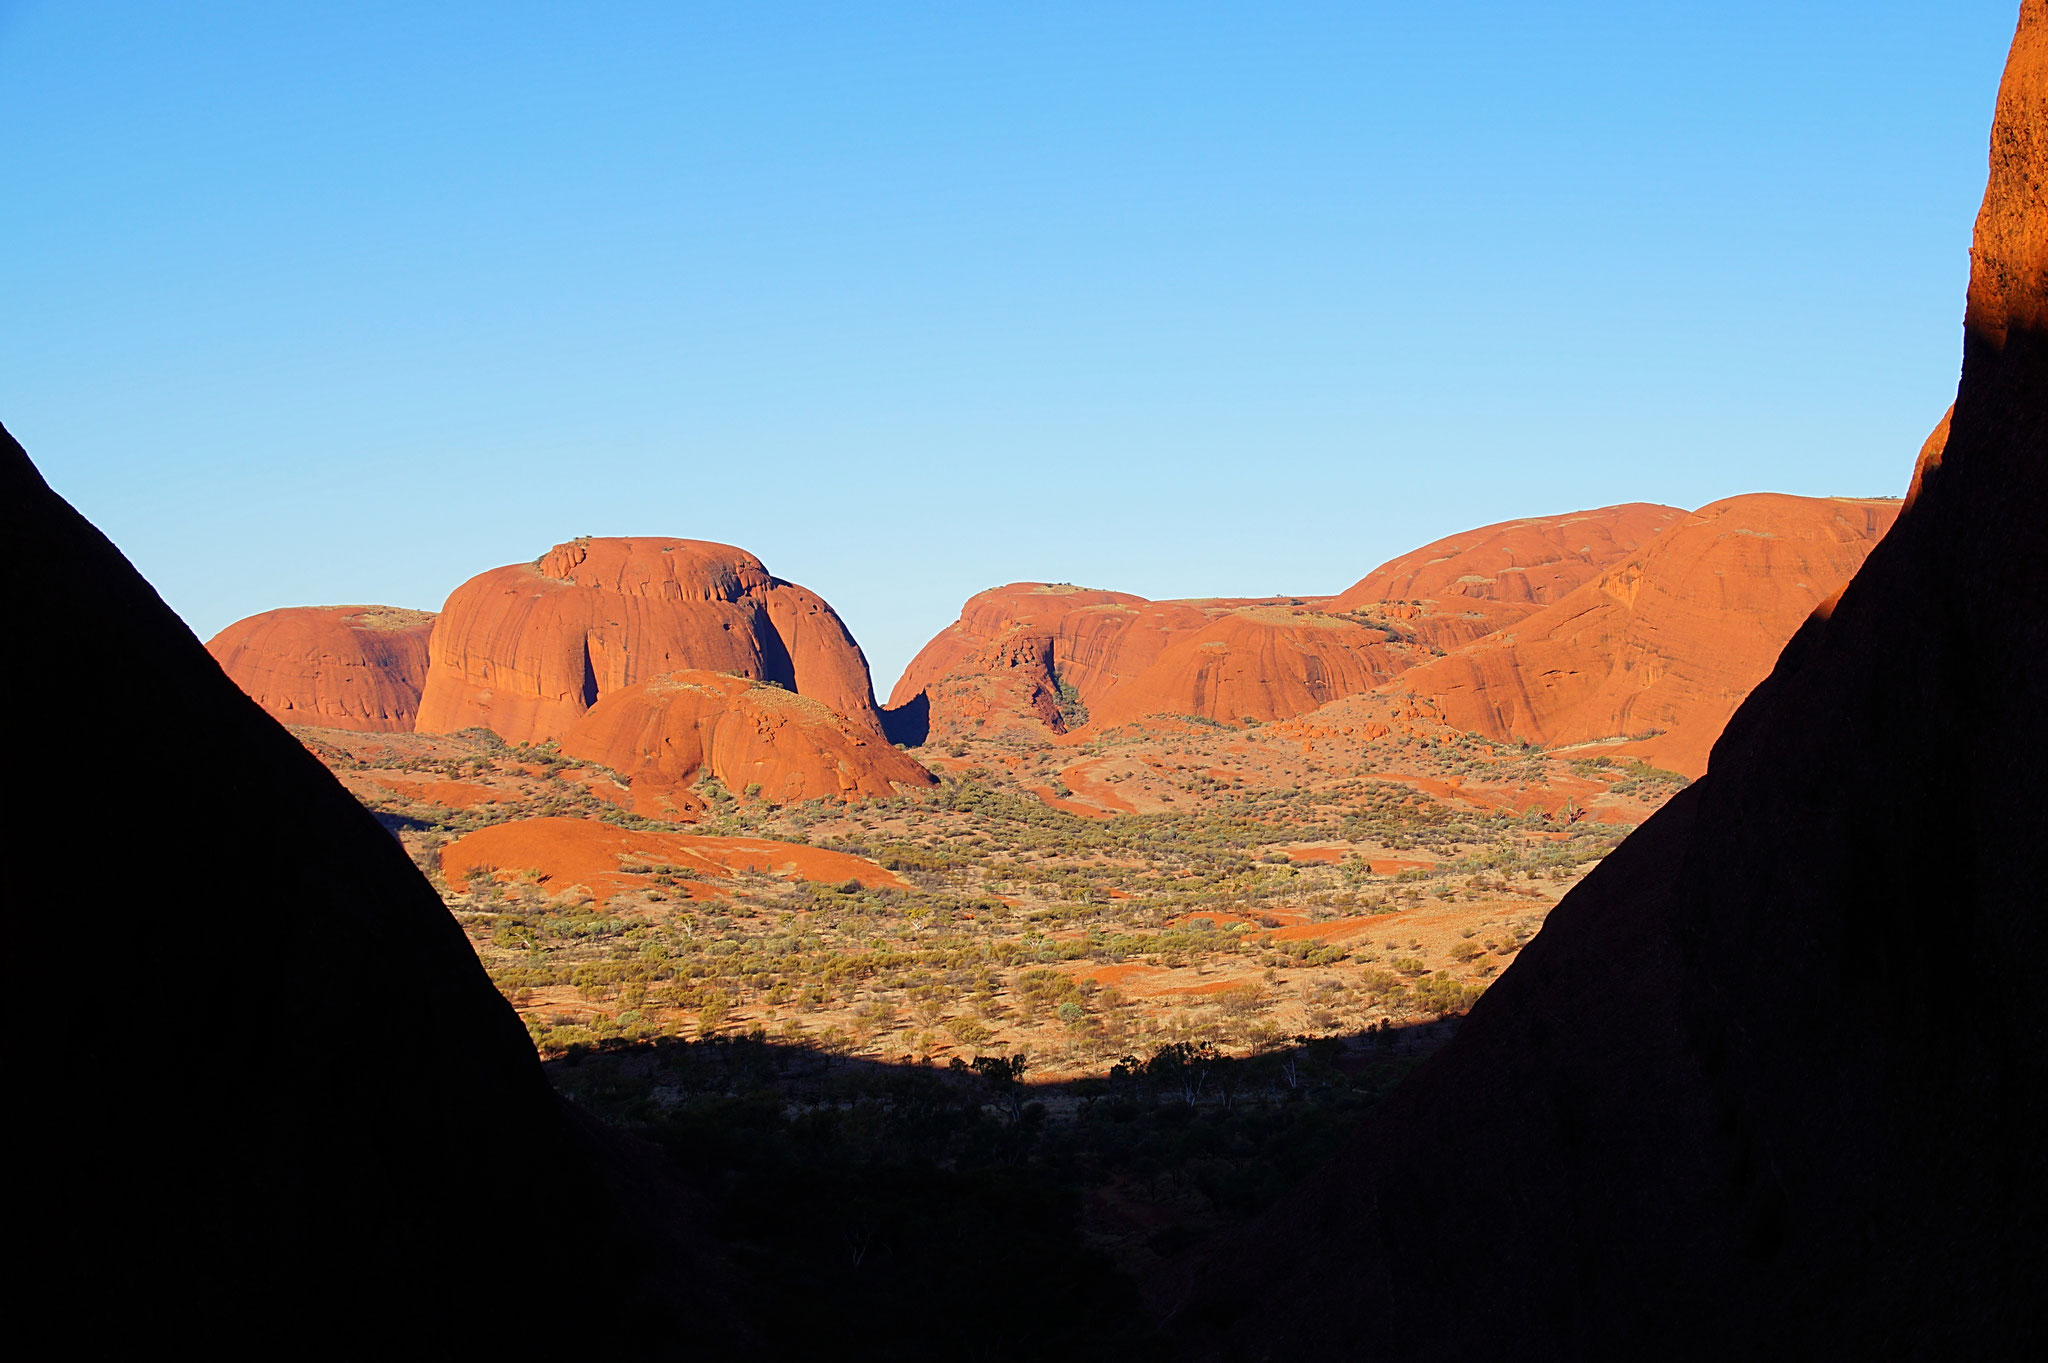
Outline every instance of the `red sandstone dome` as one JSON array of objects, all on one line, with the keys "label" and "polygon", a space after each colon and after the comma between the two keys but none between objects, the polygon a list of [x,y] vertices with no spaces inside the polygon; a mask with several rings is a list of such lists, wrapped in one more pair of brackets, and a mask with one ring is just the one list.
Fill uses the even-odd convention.
[{"label": "red sandstone dome", "polygon": [[481,725],[516,743],[563,736],[603,696],[683,669],[707,670],[772,682],[830,707],[857,728],[881,734],[865,657],[836,613],[815,593],[772,577],[754,555],[730,546],[701,541],[657,538],[581,539],[558,545],[534,563],[501,567],[472,578],[452,593],[434,629],[417,726],[423,732],[450,732]]},{"label": "red sandstone dome", "polygon": [[1191,715],[1224,722],[1281,720],[1381,684],[1440,649],[1460,646],[1541,608],[1628,554],[1686,513],[1674,508],[1636,503],[1493,525],[1446,538],[1384,564],[1338,597],[1151,602],[1130,594],[1040,583],[1016,583],[982,592],[965,603],[960,618],[921,649],[892,691],[891,704],[901,708],[924,696],[935,732],[991,732],[1018,725],[1064,731],[1081,718],[1097,728],[1157,714]]},{"label": "red sandstone dome", "polygon": [[898,707],[926,697],[934,730],[955,732],[1038,724],[1058,732],[1084,721],[1098,728],[1160,712],[1224,721],[1282,719],[1371,687],[1401,671],[1410,661],[1385,630],[1327,613],[1307,599],[1148,601],[1130,594],[1022,582],[984,592],[968,601],[959,620],[921,649],[891,695]]},{"label": "red sandstone dome", "polygon": [[370,731],[411,731],[427,672],[428,640],[435,618],[433,613],[382,606],[333,606],[277,609],[247,618],[225,628],[205,645],[225,673],[267,712],[282,723]]},{"label": "red sandstone dome", "polygon": [[[1122,635],[1148,602],[1131,594],[1028,581],[991,589],[970,598],[957,621],[932,639],[913,659],[891,693],[891,706],[899,709],[923,698],[930,704],[930,723],[936,732],[997,729],[1020,724],[1064,731],[1071,704],[1095,685]],[[1062,712],[1061,683],[1068,687],[1069,709]]]},{"label": "red sandstone dome", "polygon": [[975,595],[963,606],[960,618],[927,643],[913,659],[891,692],[890,705],[899,707],[964,665],[983,671],[1024,661],[1036,665],[1044,649],[1060,637],[1069,617],[1092,606],[1112,608],[1094,617],[1098,623],[1118,620],[1124,609],[1148,605],[1143,597],[1118,592],[1079,588],[1071,585],[1024,582],[993,588]]},{"label": "red sandstone dome", "polygon": [[1147,666],[1103,689],[1091,704],[1091,723],[1103,728],[1156,714],[1197,716],[1218,721],[1277,720],[1303,714],[1333,700],[1368,690],[1405,670],[1411,664],[1407,649],[1392,643],[1388,632],[1305,605],[1282,604],[1234,605],[1204,603],[1201,622],[1157,628],[1139,637],[1156,650]]},{"label": "red sandstone dome", "polygon": [[1397,616],[1436,647],[1453,649],[1501,628],[1563,597],[1686,516],[1682,509],[1654,504],[1630,503],[1559,515],[1502,522],[1446,537],[1384,563],[1326,605],[1331,611],[1361,611],[1389,602],[1407,605]]},{"label": "red sandstone dome", "polygon": [[1900,512],[1898,502],[1753,494],[1711,504],[1649,542],[1642,551],[1510,628],[1405,674],[1397,689],[1433,700],[1447,723],[1496,738],[1564,745],[1657,732],[1657,736],[1620,748],[1695,777],[1705,770],[1708,753],[1730,715],[1764,676],[1801,623],[1846,584]]},{"label": "red sandstone dome", "polygon": [[851,721],[820,702],[765,683],[702,670],[682,670],[603,695],[559,740],[565,755],[606,764],[630,780],[633,812],[658,817],[690,817],[703,805],[687,788],[701,772],[713,775],[734,793],[756,788],[759,796],[778,803],[820,798],[848,799],[891,796],[897,785],[927,786],[936,780],[927,769],[872,730]]}]

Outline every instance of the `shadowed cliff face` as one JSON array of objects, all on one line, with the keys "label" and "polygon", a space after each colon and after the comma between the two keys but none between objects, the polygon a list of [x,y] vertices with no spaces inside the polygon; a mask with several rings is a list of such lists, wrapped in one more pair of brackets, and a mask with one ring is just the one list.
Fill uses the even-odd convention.
[{"label": "shadowed cliff face", "polygon": [[[2048,621],[2037,596],[2048,564],[2048,0],[2025,0],[1992,131],[1989,186],[1976,229],[1961,386],[1938,464],[1923,464],[1915,499],[1837,601],[1816,611],[1716,744],[1709,774],[1654,818],[1557,908],[1544,931],[1475,1008],[1458,1038],[1374,1115],[1341,1155],[1252,1229],[1151,1284],[1151,1300],[1190,1357],[2025,1357],[2048,1344],[2048,1210],[2038,1178],[2048,1146],[2048,1012],[2037,980],[2048,910],[2040,881],[2048,746]],[[1932,984],[1929,957],[1957,987]]]},{"label": "shadowed cliff face", "polygon": [[[430,1355],[579,1344],[731,1340],[720,1275],[695,1258],[691,1207],[661,1168],[566,1108],[548,1088],[516,1016],[492,988],[461,932],[396,843],[287,732],[242,694],[114,547],[44,485],[21,448],[0,431],[0,490],[8,540],[46,570],[41,585],[16,602],[7,635],[9,686],[39,682],[13,756],[38,775],[36,796],[11,807],[8,904],[21,971],[14,1007],[52,1027],[48,1045],[8,1050],[6,1075],[22,1134],[10,1220],[33,1265],[16,1298],[16,1330],[86,1355],[202,1338],[213,1351]],[[117,830],[85,816],[108,771],[146,764],[163,775],[162,799]],[[533,1258],[574,1244],[584,1302],[538,1303]],[[104,721],[131,708],[139,678],[153,700],[147,738]],[[51,963],[85,959],[94,975],[85,1008]],[[41,685],[43,661],[62,652],[71,667],[60,686]],[[88,873],[108,888],[84,900],[78,887]]]}]

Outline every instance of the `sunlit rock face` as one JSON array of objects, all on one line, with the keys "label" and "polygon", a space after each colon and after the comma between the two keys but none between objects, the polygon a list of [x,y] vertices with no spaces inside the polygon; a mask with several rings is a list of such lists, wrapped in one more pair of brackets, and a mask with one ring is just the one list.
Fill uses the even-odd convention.
[{"label": "sunlit rock face", "polygon": [[533,563],[501,567],[473,577],[451,594],[435,625],[417,726],[422,732],[452,732],[471,727],[488,727],[510,742],[534,742],[562,736],[604,695],[680,670],[697,669],[768,681],[824,704],[858,727],[881,733],[865,658],[837,614],[815,593],[772,577],[758,559],[743,550],[704,541],[644,538],[575,540],[555,547]]},{"label": "sunlit rock face", "polygon": [[1637,741],[1615,749],[1694,777],[1705,770],[1709,750],[1738,705],[1769,672],[1780,651],[1805,619],[1847,584],[1898,515],[1899,502],[1753,494],[1718,501],[1680,520],[1621,562],[1514,625],[1405,675],[1399,688],[1434,702],[1446,723],[1495,738],[1557,747],[1632,736]]},{"label": "sunlit rock face", "polygon": [[368,731],[399,732],[412,730],[427,672],[428,640],[435,618],[433,613],[382,606],[290,607],[254,615],[228,626],[207,643],[208,650],[228,676],[270,714],[282,723]]},{"label": "sunlit rock face", "polygon": [[563,754],[604,764],[629,779],[632,810],[654,817],[693,818],[703,805],[688,789],[701,774],[713,777],[734,793],[747,792],[779,804],[821,798],[847,800],[891,796],[897,789],[930,786],[937,778],[871,728],[853,722],[820,702],[771,685],[720,673],[684,670],[605,694],[560,739]]}]

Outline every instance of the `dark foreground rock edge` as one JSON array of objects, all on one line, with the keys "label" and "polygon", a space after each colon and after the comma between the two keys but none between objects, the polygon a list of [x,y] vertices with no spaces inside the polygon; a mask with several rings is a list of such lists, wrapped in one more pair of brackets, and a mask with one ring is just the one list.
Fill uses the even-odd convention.
[{"label": "dark foreground rock edge", "polygon": [[2040,1174],[2048,1148],[2048,994],[2038,986],[2048,908],[2042,868],[2048,840],[2048,611],[2048,202],[2048,0],[2024,0],[1992,130],[1989,184],[1975,234],[1961,382],[1945,452],[1920,473],[1911,507],[1835,604],[1808,623],[1717,744],[1708,775],[1654,818],[1569,896],[1444,1051],[1380,1108],[1333,1161],[1250,1228],[1168,1267],[1148,1284],[1148,1301],[1183,1356],[1198,1358],[1991,1358],[2048,1356],[2048,1212]]},{"label": "dark foreground rock edge", "polygon": [[462,933],[394,839],[287,732],[245,697],[115,547],[48,487],[13,438],[0,430],[0,503],[18,568],[4,633],[14,795],[9,801],[7,909],[15,983],[5,1077],[17,1117],[8,1223],[33,1265],[16,1285],[13,1329],[79,1354],[119,1354],[191,1340],[219,1353],[449,1355],[652,1344],[663,1358],[746,1352],[723,1264],[697,1233],[692,1199],[657,1155],[602,1129],[552,1093],[518,1018],[491,985]]}]

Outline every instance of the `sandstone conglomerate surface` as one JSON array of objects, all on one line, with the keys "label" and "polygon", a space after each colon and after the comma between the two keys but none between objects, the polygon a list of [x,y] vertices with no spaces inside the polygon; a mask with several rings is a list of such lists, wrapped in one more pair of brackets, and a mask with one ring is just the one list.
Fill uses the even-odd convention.
[{"label": "sandstone conglomerate surface", "polygon": [[435,617],[432,613],[385,606],[291,607],[262,613],[231,624],[207,642],[207,648],[224,672],[268,713],[285,724],[388,732],[412,729],[427,671],[428,641]]},{"label": "sandstone conglomerate surface", "polygon": [[603,696],[683,669],[723,672],[770,683],[820,702],[857,726],[881,733],[866,662],[840,618],[814,592],[772,577],[758,559],[743,550],[704,541],[650,538],[595,538],[560,543],[533,563],[509,565],[476,576],[455,590],[438,616],[430,645],[430,663],[416,727],[430,733],[485,726],[512,743],[560,738]]}]

